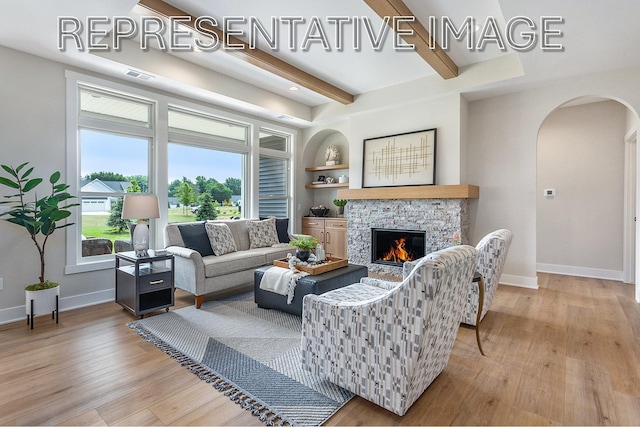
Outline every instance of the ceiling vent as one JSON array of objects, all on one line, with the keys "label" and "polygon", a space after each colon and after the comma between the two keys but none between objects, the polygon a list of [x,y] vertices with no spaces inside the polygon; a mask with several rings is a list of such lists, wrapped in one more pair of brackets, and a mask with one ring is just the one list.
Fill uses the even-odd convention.
[{"label": "ceiling vent", "polygon": [[129,76],[143,80],[148,80],[154,77],[154,76],[137,71],[130,69],[125,73]]}]

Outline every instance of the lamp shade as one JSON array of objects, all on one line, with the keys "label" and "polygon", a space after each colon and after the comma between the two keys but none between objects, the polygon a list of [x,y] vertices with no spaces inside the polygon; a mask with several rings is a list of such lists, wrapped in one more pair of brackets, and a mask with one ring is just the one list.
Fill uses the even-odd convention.
[{"label": "lamp shade", "polygon": [[125,195],[123,200],[122,219],[142,219],[159,218],[159,205],[157,196],[149,194],[133,194],[131,195]]}]

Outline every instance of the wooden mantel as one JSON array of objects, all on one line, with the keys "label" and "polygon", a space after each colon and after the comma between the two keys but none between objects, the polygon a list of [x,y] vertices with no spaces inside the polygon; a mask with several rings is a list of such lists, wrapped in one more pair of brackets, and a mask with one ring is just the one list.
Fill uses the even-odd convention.
[{"label": "wooden mantel", "polygon": [[463,185],[439,185],[417,186],[389,187],[354,189],[341,189],[337,191],[337,198],[351,200],[403,199],[452,199],[456,198],[473,199],[479,198],[479,186],[465,184]]}]

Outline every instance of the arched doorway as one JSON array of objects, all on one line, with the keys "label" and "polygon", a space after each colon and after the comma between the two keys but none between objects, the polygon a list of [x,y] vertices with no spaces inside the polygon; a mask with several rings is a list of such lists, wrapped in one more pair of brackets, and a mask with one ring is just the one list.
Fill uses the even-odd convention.
[{"label": "arched doorway", "polygon": [[[547,115],[539,129],[537,155],[537,271],[634,282],[636,259],[636,224],[634,220],[637,200],[636,167],[638,161],[634,138],[629,137],[629,129],[638,128],[638,116],[620,101],[600,97],[582,97],[559,106]],[[639,291],[636,287],[636,299],[640,301]]]}]

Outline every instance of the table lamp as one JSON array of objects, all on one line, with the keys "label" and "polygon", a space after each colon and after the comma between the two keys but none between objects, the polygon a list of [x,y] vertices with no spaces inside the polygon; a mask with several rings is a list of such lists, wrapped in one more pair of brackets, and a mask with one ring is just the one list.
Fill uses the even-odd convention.
[{"label": "table lamp", "polygon": [[135,253],[137,257],[147,257],[149,246],[149,231],[148,224],[146,220],[152,218],[159,218],[159,206],[157,196],[149,194],[133,194],[124,196],[122,212],[122,219],[138,219],[136,226],[133,232],[132,243]]}]

